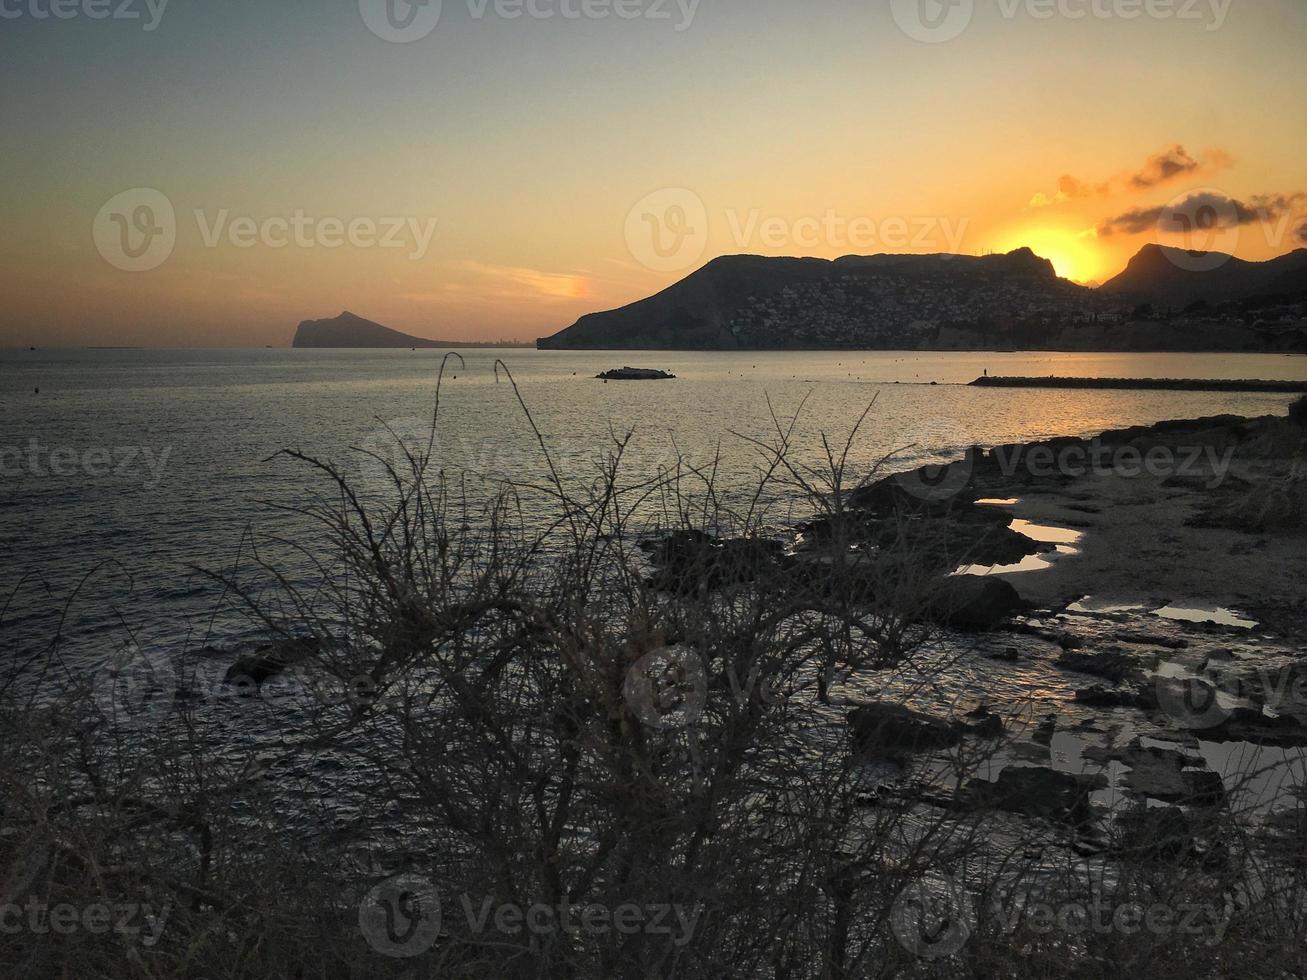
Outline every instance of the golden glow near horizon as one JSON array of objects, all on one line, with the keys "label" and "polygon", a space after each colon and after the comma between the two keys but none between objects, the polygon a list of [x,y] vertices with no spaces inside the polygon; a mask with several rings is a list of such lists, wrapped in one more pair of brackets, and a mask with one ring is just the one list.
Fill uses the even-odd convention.
[{"label": "golden glow near horizon", "polygon": [[1101,283],[1121,270],[1105,267],[1103,251],[1098,248],[1096,239],[1087,232],[1077,232],[1033,225],[1001,238],[995,251],[1006,252],[1024,246],[1030,247],[1035,253],[1051,261],[1058,275],[1078,283]]},{"label": "golden glow near horizon", "polygon": [[428,35],[391,44],[349,4],[311,17],[273,5],[169,5],[155,28],[85,18],[0,21],[0,119],[7,133],[0,344],[284,345],[299,321],[351,310],[402,330],[440,339],[534,339],[566,327],[581,315],[647,297],[723,253],[834,257],[882,252],[993,252],[1028,246],[1076,282],[1107,281],[1148,241],[1215,248],[1260,261],[1307,243],[1307,178],[1301,160],[1307,116],[1285,112],[1285,95],[1307,88],[1307,60],[1300,57],[1307,7],[1298,0],[1189,6],[1198,16],[1114,16],[1110,0],[1084,18],[1031,16],[1025,4],[977,5],[970,19],[928,28],[902,22],[906,4],[832,4],[828,17],[780,0],[671,6],[673,19],[483,17],[451,4]]}]

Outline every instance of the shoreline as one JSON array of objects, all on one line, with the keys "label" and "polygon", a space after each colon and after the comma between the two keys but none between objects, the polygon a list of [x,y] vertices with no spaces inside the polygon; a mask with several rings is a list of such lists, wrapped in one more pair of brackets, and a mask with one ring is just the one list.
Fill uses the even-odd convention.
[{"label": "shoreline", "polygon": [[969,383],[973,387],[1017,389],[1136,390],[1217,392],[1245,392],[1270,394],[1283,393],[1290,394],[1307,393],[1307,382],[1252,379],[1184,379],[1063,377],[1054,376],[1042,377],[990,376],[986,375]]},{"label": "shoreline", "polygon": [[997,447],[941,468],[924,467],[888,478],[911,487],[953,478],[960,487],[954,506],[968,506],[986,498],[1016,501],[1002,508],[1013,519],[1081,533],[1074,554],[1063,554],[1034,570],[995,568],[989,574],[1015,584],[1025,599],[1056,611],[1087,596],[1124,601],[1187,601],[1241,609],[1253,614],[1265,629],[1296,639],[1307,627],[1307,529],[1304,524],[1307,431],[1285,417],[1221,417],[1168,421],[1080,438],[1068,437]]}]

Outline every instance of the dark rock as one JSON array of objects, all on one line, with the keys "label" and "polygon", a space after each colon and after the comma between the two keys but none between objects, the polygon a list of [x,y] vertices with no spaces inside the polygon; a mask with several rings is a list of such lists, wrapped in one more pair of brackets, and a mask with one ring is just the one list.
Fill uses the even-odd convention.
[{"label": "dark rock", "polygon": [[1194,806],[1212,808],[1221,806],[1225,802],[1226,792],[1223,779],[1219,773],[1209,770],[1190,770],[1183,773],[1187,789],[1187,794],[1184,801]]},{"label": "dark rock", "polygon": [[1058,716],[1055,714],[1050,714],[1044,718],[1036,729],[1032,737],[1032,741],[1036,744],[1046,746],[1050,745],[1052,738],[1056,732]]},{"label": "dark rock", "polygon": [[1270,716],[1257,709],[1236,706],[1221,724],[1204,730],[1200,733],[1203,740],[1221,743],[1242,741],[1259,745],[1286,748],[1307,747],[1307,729],[1301,722],[1289,715]]},{"label": "dark rock", "polygon": [[946,578],[935,591],[930,604],[930,617],[953,628],[966,631],[981,631],[993,629],[1008,617],[1027,608],[1016,589],[1004,580],[987,576],[959,575]]},{"label": "dark rock", "polygon": [[779,571],[784,547],[779,541],[755,538],[720,540],[697,530],[681,530],[669,534],[658,540],[640,542],[640,546],[658,567],[658,572],[650,581],[651,586],[661,591],[683,594],[753,581],[765,574],[773,574]]},{"label": "dark rock", "polygon": [[1086,751],[1086,757],[1105,764],[1113,759],[1130,767],[1124,778],[1126,787],[1138,796],[1181,805],[1210,808],[1220,806],[1225,800],[1224,784],[1219,774],[1207,769],[1205,761],[1200,757],[1158,746],[1146,747],[1136,740],[1124,748],[1099,748]]},{"label": "dark rock", "polygon": [[868,757],[900,761],[910,753],[943,749],[957,745],[961,738],[956,727],[944,721],[912,710],[903,706],[886,702],[873,702],[854,709],[848,716],[855,751]]},{"label": "dark rock", "polygon": [[1065,651],[1059,657],[1055,664],[1060,668],[1103,678],[1115,684],[1120,684],[1129,677],[1139,672],[1138,662],[1133,656],[1117,651],[1108,651],[1096,654]]},{"label": "dark rock", "polygon": [[1011,529],[1014,514],[1002,508],[976,505],[977,489],[970,483],[984,457],[979,450],[971,450],[965,460],[943,466],[929,466],[885,478],[850,493],[846,511],[817,518],[800,528],[806,540],[819,543],[861,544],[913,554],[916,562],[945,575],[964,565],[1011,565],[1030,555],[1053,549]]},{"label": "dark rock", "polygon": [[981,738],[990,739],[997,739],[1003,737],[1006,733],[1006,728],[1002,719],[999,715],[992,713],[988,707],[983,705],[970,713],[966,716],[971,722],[968,726],[968,732]]},{"label": "dark rock", "polygon": [[247,685],[259,686],[265,681],[300,663],[321,650],[321,641],[312,637],[284,640],[258,647],[253,653],[239,658],[227,671],[224,677],[224,684]]},{"label": "dark rock", "polygon": [[1140,688],[1129,687],[1123,688],[1109,688],[1099,685],[1090,688],[1078,690],[1075,696],[1076,702],[1090,707],[1105,708],[1131,708],[1146,710],[1156,706],[1156,700]]},{"label": "dark rock", "polygon": [[1089,795],[1091,791],[1106,787],[1106,780],[1100,775],[1081,775],[1059,772],[1047,768],[1007,766],[993,783],[977,778],[967,784],[966,796],[975,806],[1001,809],[1026,815],[1079,823],[1085,821],[1090,816]]},{"label": "dark rock", "polygon": [[1169,637],[1161,634],[1133,631],[1117,633],[1116,638],[1122,642],[1137,645],[1149,645],[1158,646],[1169,649],[1187,649],[1190,643],[1182,638]]},{"label": "dark rock", "polygon": [[1288,418],[1301,428],[1307,428],[1307,396],[1303,396],[1292,403],[1288,412]]},{"label": "dark rock", "polygon": [[1129,810],[1120,814],[1116,822],[1116,849],[1122,854],[1138,861],[1169,861],[1191,854],[1194,849],[1194,835],[1188,818],[1182,809],[1173,806]]}]

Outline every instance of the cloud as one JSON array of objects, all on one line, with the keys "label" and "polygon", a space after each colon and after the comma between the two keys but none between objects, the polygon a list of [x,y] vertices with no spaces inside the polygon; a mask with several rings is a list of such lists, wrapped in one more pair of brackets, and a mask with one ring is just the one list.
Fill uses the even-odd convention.
[{"label": "cloud", "polygon": [[1201,169],[1202,164],[1194,158],[1180,145],[1176,144],[1166,150],[1151,156],[1140,170],[1129,177],[1129,185],[1136,190],[1146,190],[1163,184],[1182,176],[1194,173]]},{"label": "cloud", "polygon": [[436,302],[452,299],[474,299],[487,302],[514,301],[551,302],[585,301],[592,297],[594,291],[589,277],[583,273],[567,273],[547,272],[529,268],[496,265],[472,261],[459,263],[461,275],[446,281],[435,290],[408,293],[405,297],[415,302]]},{"label": "cloud", "polygon": [[1150,156],[1138,170],[1121,174],[1103,181],[1083,181],[1072,175],[1063,175],[1059,180],[1058,190],[1055,194],[1037,193],[1030,202],[1029,207],[1040,208],[1086,198],[1111,196],[1118,188],[1136,192],[1148,190],[1197,173],[1214,173],[1233,165],[1233,156],[1219,148],[1209,149],[1196,159],[1179,143]]},{"label": "cloud", "polygon": [[1285,217],[1307,202],[1307,193],[1257,195],[1245,202],[1214,191],[1200,191],[1169,205],[1133,209],[1100,222],[1096,231],[1099,237],[1110,237],[1117,234],[1135,235],[1154,230],[1169,233],[1187,233],[1197,230],[1229,229],[1260,222],[1270,223]]},{"label": "cloud", "polygon": [[1051,196],[1042,192],[1036,194],[1029,203],[1029,208],[1042,208],[1079,199],[1098,196],[1104,196],[1110,192],[1110,183],[1096,184],[1086,183],[1071,175],[1063,175],[1059,180],[1058,191]]}]

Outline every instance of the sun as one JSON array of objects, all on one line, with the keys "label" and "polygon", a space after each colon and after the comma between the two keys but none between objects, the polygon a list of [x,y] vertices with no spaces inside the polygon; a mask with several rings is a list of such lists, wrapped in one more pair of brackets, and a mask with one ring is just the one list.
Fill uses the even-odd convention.
[{"label": "sun", "polygon": [[1081,283],[1097,280],[1101,275],[1101,260],[1093,246],[1092,240],[1076,232],[1060,229],[1043,227],[1026,229],[1014,232],[1004,238],[1004,243],[999,250],[1005,252],[1024,246],[1030,247],[1037,255],[1050,260],[1059,276]]}]

